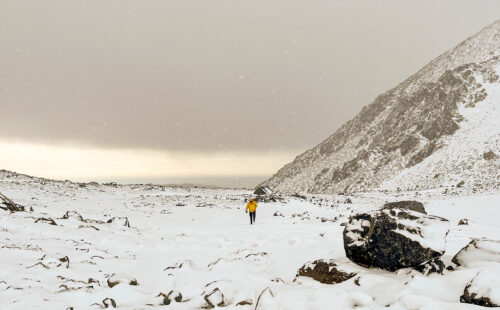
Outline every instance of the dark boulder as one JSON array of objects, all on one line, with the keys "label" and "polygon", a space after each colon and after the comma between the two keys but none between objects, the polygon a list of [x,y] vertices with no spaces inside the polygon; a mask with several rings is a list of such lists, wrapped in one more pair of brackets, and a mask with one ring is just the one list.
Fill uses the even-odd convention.
[{"label": "dark boulder", "polygon": [[458,225],[469,225],[469,220],[464,218],[465,219],[461,219],[458,223]]},{"label": "dark boulder", "polygon": [[421,202],[415,201],[400,201],[396,202],[386,203],[383,207],[383,209],[391,209],[395,208],[411,210],[425,214],[427,214],[423,204]]},{"label": "dark boulder", "polygon": [[356,275],[356,273],[352,273],[341,270],[334,260],[317,260],[312,262],[308,262],[299,269],[296,276],[301,276],[313,278],[315,280],[325,284],[331,284],[340,283],[350,279]]},{"label": "dark boulder", "polygon": [[348,258],[361,266],[381,268],[391,271],[408,267],[416,267],[429,260],[440,256],[445,252],[446,236],[449,230],[449,223],[446,219],[406,209],[393,208],[391,209],[384,209],[368,213],[363,213],[352,216],[343,233],[345,251]]},{"label": "dark boulder", "polygon": [[487,271],[481,270],[467,285],[464,290],[463,294],[460,298],[460,302],[465,303],[477,305],[485,307],[500,307],[500,281],[497,275],[494,275]]},{"label": "dark boulder", "polygon": [[272,215],[275,216],[283,217],[283,215],[280,211],[277,211]]}]

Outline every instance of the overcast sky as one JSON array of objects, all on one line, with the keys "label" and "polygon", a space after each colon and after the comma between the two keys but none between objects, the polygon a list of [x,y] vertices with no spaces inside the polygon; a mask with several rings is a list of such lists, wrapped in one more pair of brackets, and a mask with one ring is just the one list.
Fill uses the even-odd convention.
[{"label": "overcast sky", "polygon": [[52,177],[80,179],[119,178],[177,177],[218,176],[268,176],[295,156],[325,139],[379,94],[395,86],[435,57],[500,17],[500,0],[382,1],[333,1],[274,0],[260,1],[218,0],[210,1],[136,1],[0,0],[0,167]]}]

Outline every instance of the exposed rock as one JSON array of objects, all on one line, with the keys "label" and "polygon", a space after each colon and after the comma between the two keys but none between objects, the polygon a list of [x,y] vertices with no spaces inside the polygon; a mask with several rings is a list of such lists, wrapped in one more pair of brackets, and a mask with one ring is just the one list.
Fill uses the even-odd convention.
[{"label": "exposed rock", "polygon": [[205,302],[206,300],[206,305],[202,307],[205,309],[212,309],[216,307],[214,306],[223,307],[226,305],[224,300],[224,296],[220,290],[218,289],[220,288],[215,288],[208,294],[204,296]]},{"label": "exposed rock", "polygon": [[458,225],[469,225],[469,220],[464,218],[465,219],[461,219],[458,223]]},{"label": "exposed rock", "polygon": [[495,262],[500,263],[500,241],[496,240],[482,239],[474,239],[467,245],[462,249],[453,257],[452,262],[460,266],[466,266],[473,263],[478,262]]},{"label": "exposed rock", "polygon": [[315,261],[307,263],[300,268],[297,273],[297,277],[301,276],[313,278],[315,280],[325,284],[331,284],[340,283],[345,281],[355,276],[357,274],[343,271],[339,267],[334,260],[317,260]]},{"label": "exposed rock", "polygon": [[160,293],[156,296],[159,297],[163,297],[163,301],[161,302],[165,305],[170,305],[173,299],[176,302],[181,302],[183,301],[183,297],[181,293],[180,292],[171,290],[168,294]]},{"label": "exposed rock", "polygon": [[283,217],[283,215],[280,211],[276,211],[273,215],[274,216],[278,216]]},{"label": "exposed rock", "polygon": [[136,279],[126,274],[120,273],[114,273],[107,279],[107,283],[110,288],[111,288],[119,284],[125,284],[135,286],[139,285]]},{"label": "exposed rock", "polygon": [[57,226],[57,223],[51,218],[50,218],[41,217],[37,219],[36,218],[35,223],[39,223],[39,222]]},{"label": "exposed rock", "polygon": [[129,221],[127,217],[113,217],[107,221],[108,225],[110,223],[116,224],[121,226],[130,227],[130,225]]},{"label": "exposed rock", "polygon": [[74,211],[68,211],[63,215],[62,219],[72,219],[76,220],[81,221],[85,220],[83,218],[78,212]]},{"label": "exposed rock", "polygon": [[442,260],[438,258],[434,258],[416,267],[415,269],[425,275],[433,274],[434,273],[443,274],[446,267]]},{"label": "exposed rock", "polygon": [[254,192],[255,195],[262,196],[270,196],[274,193],[273,192],[268,186],[258,186]]},{"label": "exposed rock", "polygon": [[486,160],[493,160],[497,158],[497,156],[494,151],[490,151],[483,153],[483,158]]},{"label": "exposed rock", "polygon": [[352,204],[352,202],[351,198],[347,198],[344,202],[346,204]]},{"label": "exposed rock", "polygon": [[303,195],[301,195],[297,193],[293,194],[290,196],[304,200],[307,200],[307,197]]},{"label": "exposed rock", "polygon": [[406,209],[394,208],[390,209],[384,209],[368,213],[357,214],[351,218],[343,233],[345,250],[347,257],[359,265],[367,267],[375,267],[393,271],[401,268],[416,267],[433,258],[441,256],[445,252],[446,236],[449,230],[449,223],[446,219]]},{"label": "exposed rock", "polygon": [[236,306],[252,305],[253,303],[254,302],[250,299],[245,299],[247,300],[243,300],[237,303]]},{"label": "exposed rock", "polygon": [[500,281],[498,275],[494,275],[487,271],[481,270],[464,289],[464,294],[460,298],[460,302],[464,303],[473,304],[486,307],[500,307]]},{"label": "exposed rock", "polygon": [[386,203],[383,207],[383,209],[391,209],[395,208],[411,210],[425,214],[427,214],[423,204],[421,202],[415,201],[400,201],[396,202]]},{"label": "exposed rock", "polygon": [[0,192],[0,209],[2,209],[6,211],[15,212],[20,212],[25,211],[25,207],[17,204],[2,194]]}]

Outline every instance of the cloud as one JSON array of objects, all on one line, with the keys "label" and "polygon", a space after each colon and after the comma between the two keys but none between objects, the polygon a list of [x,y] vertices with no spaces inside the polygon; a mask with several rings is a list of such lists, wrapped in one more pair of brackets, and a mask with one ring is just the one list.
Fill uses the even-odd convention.
[{"label": "cloud", "polygon": [[293,159],[293,154],[281,152],[266,153],[254,152],[231,152],[227,153],[213,152],[168,152],[144,149],[109,149],[46,145],[0,141],[0,167],[8,170],[56,179],[69,179],[78,181],[127,179],[132,180],[136,179],[147,180],[181,177],[222,177],[237,176],[244,177],[270,175],[282,166]]}]

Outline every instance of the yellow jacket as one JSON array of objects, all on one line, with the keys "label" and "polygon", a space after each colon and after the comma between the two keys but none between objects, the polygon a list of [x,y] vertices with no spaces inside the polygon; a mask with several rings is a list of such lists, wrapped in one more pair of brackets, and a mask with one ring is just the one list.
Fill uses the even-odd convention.
[{"label": "yellow jacket", "polygon": [[246,211],[249,210],[251,212],[255,212],[258,205],[256,201],[252,200],[248,202],[246,206]]}]

